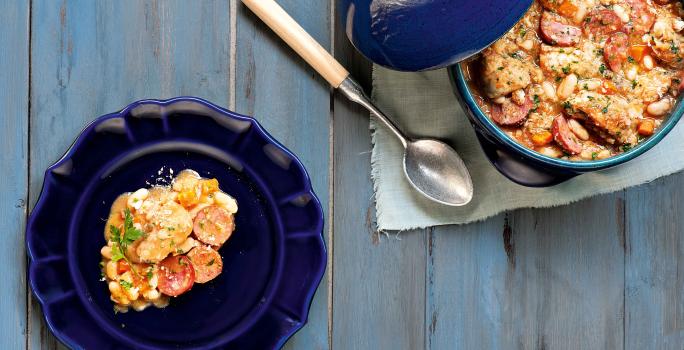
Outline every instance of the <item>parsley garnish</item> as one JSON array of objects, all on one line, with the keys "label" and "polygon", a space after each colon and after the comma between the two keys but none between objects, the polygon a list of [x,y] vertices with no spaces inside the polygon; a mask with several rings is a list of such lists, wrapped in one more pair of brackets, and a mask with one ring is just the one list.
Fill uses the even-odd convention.
[{"label": "parsley garnish", "polygon": [[633,63],[635,63],[636,62],[634,58],[630,56],[627,57],[628,62]]},{"label": "parsley garnish", "polygon": [[599,72],[602,74],[604,74],[605,70],[606,70],[606,66],[603,64],[601,64],[599,68]]},{"label": "parsley garnish", "polygon": [[627,143],[622,146],[622,150],[625,152],[627,152],[632,149],[632,148],[631,144]]},{"label": "parsley garnish", "polygon": [[215,263],[215,259],[211,259],[206,265],[207,266],[211,266]]},{"label": "parsley garnish", "polygon": [[119,280],[119,283],[124,289],[128,291],[129,290],[133,287],[132,283],[129,282],[124,280]]},{"label": "parsley garnish", "polygon": [[598,155],[598,153],[596,152],[592,152],[591,154],[591,158],[592,160],[596,160]]},{"label": "parsley garnish", "polygon": [[148,280],[151,280],[153,276],[153,268],[151,267],[149,267],[147,271],[146,276]]},{"label": "parsley garnish", "polygon": [[112,247],[112,261],[116,262],[122,259],[126,261],[131,266],[131,270],[137,275],[137,271],[133,267],[133,266],[124,253],[129,244],[133,243],[136,240],[143,236],[143,232],[133,226],[133,218],[128,207],[124,212],[125,217],[124,222],[123,235],[120,229],[110,224],[110,240],[114,243]]}]

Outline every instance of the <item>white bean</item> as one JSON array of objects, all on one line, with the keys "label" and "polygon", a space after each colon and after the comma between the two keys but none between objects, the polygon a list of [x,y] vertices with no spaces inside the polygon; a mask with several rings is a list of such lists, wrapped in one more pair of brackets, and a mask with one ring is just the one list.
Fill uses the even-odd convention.
[{"label": "white bean", "polygon": [[622,6],[618,5],[613,5],[613,10],[618,17],[625,23],[629,22],[630,18],[629,14],[626,11]]},{"label": "white bean", "polygon": [[657,20],[659,21],[656,21],[652,28],[652,34],[657,37],[662,37],[667,29],[667,24],[666,22],[662,20]]},{"label": "white bean", "polygon": [[214,196],[215,203],[226,209],[228,211],[233,214],[237,213],[238,209],[237,203],[235,199],[228,195],[223,192],[215,192]]},{"label": "white bean", "polygon": [[492,102],[499,104],[503,104],[506,100],[505,96],[501,96],[492,100],[494,101]]},{"label": "white bean", "polygon": [[139,189],[129,196],[127,203],[128,207],[132,208],[136,210],[140,209],[141,206],[143,201],[148,197],[149,193],[148,189],[142,188],[140,189]]},{"label": "white bean", "polygon": [[557,96],[556,95],[556,88],[551,82],[545,81],[542,83],[542,87],[545,95],[548,99],[555,100]]},{"label": "white bean", "polygon": [[115,280],[117,277],[117,263],[110,260],[111,261],[108,261],[105,267],[107,277],[112,280]]},{"label": "white bean", "polygon": [[534,42],[530,39],[523,41],[520,45],[523,49],[528,50],[528,51],[533,49],[534,46]]},{"label": "white bean", "polygon": [[518,89],[512,93],[512,100],[517,104],[522,106],[525,101],[525,94],[524,90],[520,89]]},{"label": "white bean", "polygon": [[578,122],[574,119],[569,119],[568,121],[568,125],[571,130],[579,139],[583,140],[587,140],[589,139],[589,135],[586,129]]},{"label": "white bean", "polygon": [[670,110],[671,106],[671,101],[666,98],[652,103],[648,105],[647,110],[648,113],[654,116],[661,116],[665,114]]},{"label": "white bean", "polygon": [[653,69],[655,65],[652,56],[648,55],[645,55],[643,58],[643,64],[646,69],[649,70]]},{"label": "white bean", "polygon": [[673,24],[673,28],[678,32],[682,31],[684,28],[684,21],[680,20],[675,20]]},{"label": "white bean", "polygon": [[633,81],[636,79],[637,75],[637,68],[634,66],[633,66],[626,72],[626,76],[628,80]]},{"label": "white bean", "polygon": [[110,246],[104,246],[101,250],[101,255],[107,259],[111,259],[112,255],[112,251]]},{"label": "white bean", "polygon": [[573,19],[577,23],[581,22],[585,17],[587,13],[588,10],[586,5],[582,6],[578,6],[577,10]]},{"label": "white bean", "polygon": [[561,155],[561,153],[557,150],[555,148],[549,147],[542,147],[536,150],[538,151],[538,152],[549,157],[556,158],[560,157]]},{"label": "white bean", "polygon": [[611,156],[610,151],[606,150],[603,150],[599,152],[596,157],[598,159],[605,159]]},{"label": "white bean", "polygon": [[591,91],[598,89],[602,84],[601,80],[597,79],[586,79],[579,82],[578,81],[579,86],[583,89]]},{"label": "white bean", "polygon": [[566,76],[559,86],[557,92],[558,97],[562,99],[566,99],[573,93],[578,81],[577,75],[573,74],[569,74],[571,75]]}]

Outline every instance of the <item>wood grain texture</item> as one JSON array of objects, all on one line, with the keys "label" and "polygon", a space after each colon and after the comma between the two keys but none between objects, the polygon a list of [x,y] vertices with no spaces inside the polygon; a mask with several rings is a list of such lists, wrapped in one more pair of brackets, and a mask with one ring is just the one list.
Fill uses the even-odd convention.
[{"label": "wood grain texture", "polygon": [[[332,305],[333,326],[332,331],[333,349],[420,349],[424,342],[424,316],[426,247],[425,243],[426,231],[406,232],[397,238],[393,233],[387,237],[375,231],[373,194],[370,176],[370,155],[371,147],[368,126],[368,112],[360,109],[338,94],[333,103],[334,155],[334,234],[333,239],[334,259],[332,267],[333,282]],[[368,90],[370,86],[370,70],[367,62],[354,52],[338,22],[335,32],[335,55]]]},{"label": "wood grain texture", "polygon": [[3,2],[0,19],[0,60],[3,66],[0,70],[0,148],[0,187],[2,191],[0,202],[0,232],[3,237],[3,243],[0,247],[0,280],[3,284],[0,295],[0,349],[17,349],[25,347],[25,338],[27,327],[27,309],[25,269],[26,265],[24,235],[27,196],[28,134],[29,52],[28,41],[29,5],[24,2]]},{"label": "wood grain texture", "polygon": [[[229,101],[230,61],[230,8],[228,0],[220,1],[74,1],[35,0],[32,5],[32,70],[30,179],[31,203],[35,203],[45,168],[58,159],[86,123],[100,115],[118,110],[134,100],[146,98],[166,98],[181,95],[193,95],[206,98],[218,104],[227,106]],[[31,305],[29,348],[36,349],[54,348],[55,341],[45,328],[39,307],[34,301]]]},{"label": "wood grain texture", "polygon": [[[268,131],[301,159],[310,175],[314,190],[323,204],[326,217],[326,232],[330,222],[327,205],[329,198],[329,150],[328,139],[330,131],[330,89],[325,81],[248,9],[239,3],[237,9],[236,111],[254,116]],[[307,325],[290,339],[285,348],[290,349],[325,349],[329,347],[328,334],[327,290],[328,278],[326,273],[313,300]],[[330,10],[328,1],[316,1],[280,0],[279,4],[325,48],[330,48]]]},{"label": "wood grain texture", "polygon": [[684,174],[677,174],[626,192],[627,238],[625,276],[625,349],[682,349],[684,342],[684,217],[681,213],[684,209]]},{"label": "wood grain texture", "polygon": [[482,223],[436,229],[429,243],[428,266],[427,347],[433,349],[473,349],[477,348],[500,349],[623,349],[624,225],[624,201],[619,194],[602,196],[560,208],[516,211],[506,216],[501,215]]}]

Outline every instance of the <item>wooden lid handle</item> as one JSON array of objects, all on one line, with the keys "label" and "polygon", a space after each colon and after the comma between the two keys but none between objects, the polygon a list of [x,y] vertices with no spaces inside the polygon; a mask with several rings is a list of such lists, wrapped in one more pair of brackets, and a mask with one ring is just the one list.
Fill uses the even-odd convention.
[{"label": "wooden lid handle", "polygon": [[339,64],[330,53],[326,50],[313,38],[291,17],[273,0],[241,0],[249,8],[262,20],[282,39],[335,88],[338,88],[342,82],[349,74],[346,69]]}]

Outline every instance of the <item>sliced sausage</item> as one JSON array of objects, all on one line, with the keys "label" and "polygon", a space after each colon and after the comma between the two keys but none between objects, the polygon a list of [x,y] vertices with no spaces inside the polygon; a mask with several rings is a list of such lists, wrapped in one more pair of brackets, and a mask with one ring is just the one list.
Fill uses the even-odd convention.
[{"label": "sliced sausage", "polygon": [[624,29],[623,23],[617,14],[613,10],[607,9],[598,9],[591,12],[585,19],[585,24],[584,28],[585,32],[588,36],[607,36],[616,32],[625,30]]},{"label": "sliced sausage", "polygon": [[198,212],[194,220],[194,232],[197,239],[204,243],[214,246],[220,246],[228,240],[233,232],[235,227],[233,215],[224,208],[216,205],[207,207]]},{"label": "sliced sausage", "polygon": [[628,35],[622,32],[616,32],[609,37],[606,42],[604,48],[604,58],[612,71],[617,72],[621,70],[624,62],[627,61],[629,48],[629,39]]},{"label": "sliced sausage", "polygon": [[624,0],[631,8],[630,21],[627,26],[630,33],[634,33],[640,35],[649,32],[654,23],[656,19],[655,15],[650,11],[649,6],[644,0]]},{"label": "sliced sausage", "polygon": [[574,133],[570,129],[568,125],[567,121],[564,116],[560,115],[553,120],[552,127],[552,133],[555,140],[561,147],[571,154],[579,154],[582,150],[582,146],[580,142]]},{"label": "sliced sausage", "polygon": [[170,296],[177,296],[182,294],[191,289],[195,281],[195,271],[191,262],[186,256],[170,256],[162,260],[158,265],[158,287],[161,293]]},{"label": "sliced sausage", "polygon": [[561,47],[573,46],[579,43],[582,31],[579,28],[571,25],[565,24],[564,20],[559,16],[550,12],[543,12],[541,19],[540,29],[542,37],[548,44],[556,46],[563,46]]},{"label": "sliced sausage", "polygon": [[222,272],[223,264],[220,254],[210,246],[202,245],[192,249],[186,256],[191,260],[195,273],[195,283],[205,283],[217,277]]},{"label": "sliced sausage", "polygon": [[502,104],[493,103],[490,110],[491,118],[498,124],[504,126],[509,126],[520,125],[526,118],[533,107],[534,107],[534,103],[527,97],[522,105],[517,105],[508,99]]}]

